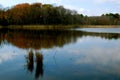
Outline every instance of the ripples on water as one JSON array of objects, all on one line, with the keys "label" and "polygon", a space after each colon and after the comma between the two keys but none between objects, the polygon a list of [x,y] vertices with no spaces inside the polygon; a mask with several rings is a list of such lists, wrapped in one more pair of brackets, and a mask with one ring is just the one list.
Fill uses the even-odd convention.
[{"label": "ripples on water", "polygon": [[[79,79],[86,80],[119,80],[120,78],[120,33],[113,33],[105,32],[104,34],[104,29],[102,33],[95,33],[93,28],[93,32],[86,32],[78,30],[42,30],[38,31],[22,30],[0,30],[0,80],[34,80],[38,79],[43,80],[81,80]],[[110,30],[114,31],[114,28]]]}]

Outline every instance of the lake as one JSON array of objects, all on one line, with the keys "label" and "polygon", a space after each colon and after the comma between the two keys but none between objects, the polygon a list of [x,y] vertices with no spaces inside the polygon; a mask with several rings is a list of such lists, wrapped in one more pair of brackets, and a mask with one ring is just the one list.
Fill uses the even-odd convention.
[{"label": "lake", "polygon": [[104,28],[99,29],[91,28],[81,28],[76,28],[78,29],[66,30],[14,30],[0,29],[0,80],[120,80],[120,28],[113,28],[109,30]]}]

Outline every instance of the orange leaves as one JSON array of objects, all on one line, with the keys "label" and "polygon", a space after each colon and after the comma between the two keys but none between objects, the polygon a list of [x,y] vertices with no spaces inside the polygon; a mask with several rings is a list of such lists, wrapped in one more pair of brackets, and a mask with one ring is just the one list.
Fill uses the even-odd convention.
[{"label": "orange leaves", "polygon": [[24,4],[19,4],[13,7],[16,8],[25,8],[31,6],[27,3],[22,3]]}]

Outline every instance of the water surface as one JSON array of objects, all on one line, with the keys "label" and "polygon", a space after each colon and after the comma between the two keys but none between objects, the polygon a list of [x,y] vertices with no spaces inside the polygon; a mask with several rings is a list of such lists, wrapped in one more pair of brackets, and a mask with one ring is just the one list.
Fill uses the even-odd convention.
[{"label": "water surface", "polygon": [[120,34],[118,33],[109,33],[105,32],[105,33],[90,32],[86,32],[78,30],[42,30],[38,31],[30,30],[0,30],[0,80],[119,80],[120,78]]},{"label": "water surface", "polygon": [[120,33],[120,28],[77,28],[74,30],[80,30],[84,31],[91,32],[104,33]]}]

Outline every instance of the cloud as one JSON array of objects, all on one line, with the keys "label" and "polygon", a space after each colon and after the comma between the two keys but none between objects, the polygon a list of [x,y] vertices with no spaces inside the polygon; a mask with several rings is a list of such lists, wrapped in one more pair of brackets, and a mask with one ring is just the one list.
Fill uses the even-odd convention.
[{"label": "cloud", "polygon": [[74,55],[80,56],[84,56],[81,58],[76,58],[75,63],[75,64],[79,65],[82,64],[86,64],[95,65],[95,66],[98,70],[107,72],[112,73],[116,73],[120,75],[120,70],[119,72],[120,68],[120,56],[119,52],[120,52],[119,48],[119,44],[115,43],[117,44],[114,44],[114,47],[110,47],[106,48],[98,46],[94,46],[94,45],[90,47],[92,48],[85,50],[81,48],[76,49],[70,52],[73,53],[74,53]]},{"label": "cloud", "polygon": [[0,64],[2,64],[2,63],[7,61],[12,60],[17,57],[26,53],[26,51],[22,49],[20,49],[14,46],[7,44],[9,45],[4,45],[4,43],[0,49]]},{"label": "cloud", "polygon": [[82,14],[87,15],[90,13],[90,10],[82,8],[81,7],[78,11],[78,13]]},{"label": "cloud", "polygon": [[10,60],[12,60],[14,57],[15,56],[17,55],[13,53],[6,53],[8,54],[4,53],[2,54],[0,54],[0,64],[3,62]]},{"label": "cloud", "polygon": [[88,15],[90,12],[90,10],[89,9],[81,8],[76,6],[70,5],[65,5],[64,7],[68,9],[75,10],[80,14]]}]

